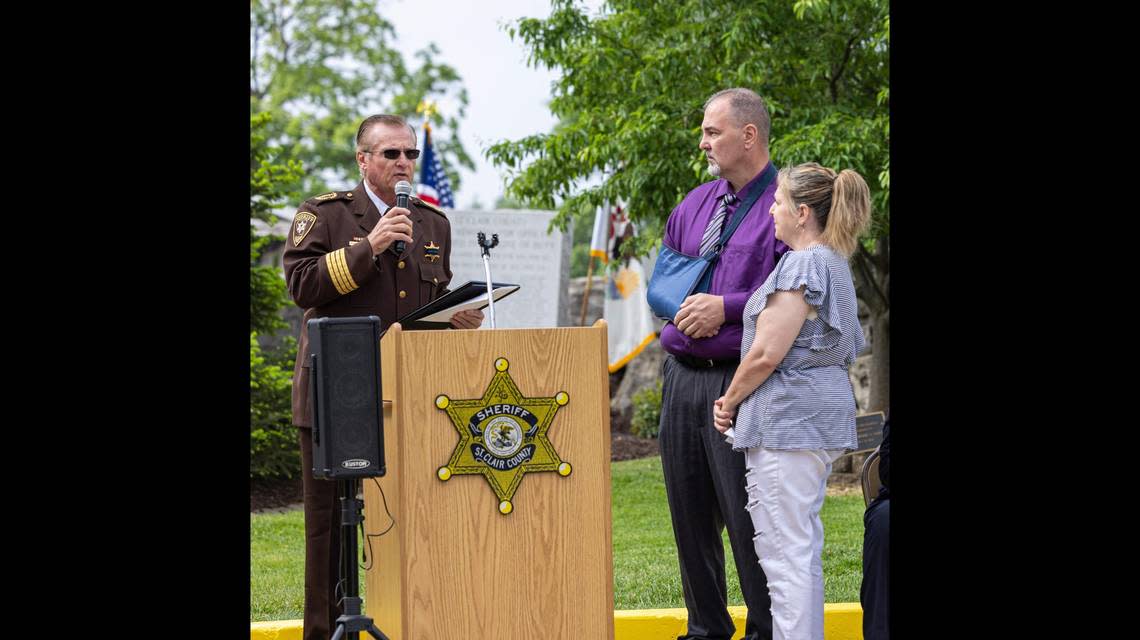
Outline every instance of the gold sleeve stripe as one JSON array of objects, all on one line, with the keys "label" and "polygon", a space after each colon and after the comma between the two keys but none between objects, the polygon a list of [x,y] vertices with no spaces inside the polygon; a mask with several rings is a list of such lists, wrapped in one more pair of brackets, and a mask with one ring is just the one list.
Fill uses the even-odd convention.
[{"label": "gold sleeve stripe", "polygon": [[343,295],[349,292],[342,283],[342,279],[334,266],[333,253],[324,255],[326,256],[324,257],[329,275],[338,293]]},{"label": "gold sleeve stripe", "polygon": [[351,291],[348,281],[344,281],[344,273],[341,267],[340,261],[336,259],[342,251],[337,250],[325,255],[325,261],[328,266],[328,277],[332,278],[334,287],[336,285],[336,291],[343,295]]},{"label": "gold sleeve stripe", "polygon": [[343,248],[326,255],[326,263],[332,280],[338,292],[344,295],[358,288],[349,271]]},{"label": "gold sleeve stripe", "polygon": [[354,280],[349,269],[347,262],[345,249],[344,248],[337,250],[337,262],[341,265],[345,279],[350,287],[350,291],[359,288],[359,286]]}]

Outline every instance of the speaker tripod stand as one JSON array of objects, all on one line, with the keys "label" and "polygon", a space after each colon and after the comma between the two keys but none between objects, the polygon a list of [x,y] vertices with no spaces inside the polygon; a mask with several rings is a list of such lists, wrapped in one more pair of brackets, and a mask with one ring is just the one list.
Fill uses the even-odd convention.
[{"label": "speaker tripod stand", "polygon": [[359,633],[363,630],[377,640],[389,640],[389,638],[375,626],[372,619],[361,614],[361,599],[358,594],[357,536],[356,531],[357,525],[363,522],[363,500],[357,498],[358,479],[354,477],[338,479],[341,504],[341,577],[345,585],[345,595],[343,601],[343,614],[337,618],[337,625],[330,640],[359,640]]}]

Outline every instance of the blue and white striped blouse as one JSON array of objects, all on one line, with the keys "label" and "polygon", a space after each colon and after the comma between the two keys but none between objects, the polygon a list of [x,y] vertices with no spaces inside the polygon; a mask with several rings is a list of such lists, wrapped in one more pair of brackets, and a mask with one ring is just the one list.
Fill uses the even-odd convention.
[{"label": "blue and white striped blouse", "polygon": [[756,332],[756,319],[766,305],[769,295],[778,290],[791,291],[804,287],[805,299],[817,316],[807,319],[789,351],[769,377],[740,404],[734,428],[733,448],[739,450],[760,446],[776,450],[835,449],[857,449],[854,394],[847,370],[866,344],[858,321],[856,294],[847,260],[826,245],[816,245],[805,249],[785,253],[762,286],[751,295],[744,309],[741,353],[746,354],[752,347]]}]

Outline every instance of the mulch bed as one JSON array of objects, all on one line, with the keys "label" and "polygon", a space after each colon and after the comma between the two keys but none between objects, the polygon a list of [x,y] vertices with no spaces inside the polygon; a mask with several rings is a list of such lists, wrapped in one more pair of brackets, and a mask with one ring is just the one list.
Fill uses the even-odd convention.
[{"label": "mulch bed", "polygon": [[659,447],[657,439],[644,438],[623,432],[611,432],[611,461],[619,461],[635,459],[659,455]]},{"label": "mulch bed", "polygon": [[293,506],[300,506],[303,502],[302,480],[299,476],[293,479],[261,480],[250,480],[250,488],[251,512],[257,512],[275,509],[281,509]]}]

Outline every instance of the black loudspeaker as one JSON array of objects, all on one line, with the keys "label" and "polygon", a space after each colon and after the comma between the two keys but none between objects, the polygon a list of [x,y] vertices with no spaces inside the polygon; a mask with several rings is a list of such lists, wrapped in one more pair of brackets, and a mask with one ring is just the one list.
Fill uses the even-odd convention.
[{"label": "black loudspeaker", "polygon": [[383,422],[379,339],[381,323],[378,316],[337,318],[318,318],[307,321],[311,362],[311,398],[314,421],[313,436],[313,473],[315,477],[333,479],[383,476],[386,472],[383,442]]}]

